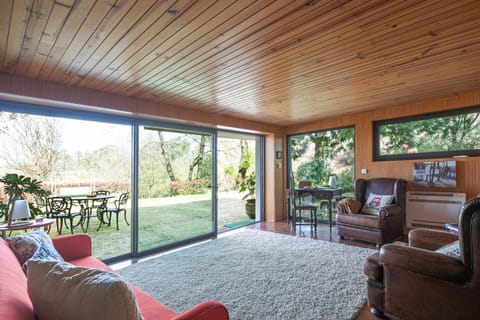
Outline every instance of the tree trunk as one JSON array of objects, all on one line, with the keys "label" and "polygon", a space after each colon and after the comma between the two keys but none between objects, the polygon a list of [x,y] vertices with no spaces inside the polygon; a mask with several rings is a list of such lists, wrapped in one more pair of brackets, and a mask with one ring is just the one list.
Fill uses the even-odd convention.
[{"label": "tree trunk", "polygon": [[165,149],[165,144],[163,136],[162,131],[157,131],[158,133],[160,146],[162,158],[164,164],[171,182],[175,182],[176,178],[169,158],[167,153]]},{"label": "tree trunk", "polygon": [[246,174],[248,167],[245,167],[244,164],[245,161],[248,161],[248,142],[245,140],[240,140],[240,151],[241,151],[239,167],[239,173],[242,180],[246,178]]},{"label": "tree trunk", "polygon": [[204,135],[202,135],[200,139],[198,155],[196,156],[192,162],[189,167],[188,180],[191,181],[193,176],[193,172],[195,168],[197,166],[196,179],[200,179],[202,177],[201,174],[201,167],[202,167],[205,150],[206,139]]},{"label": "tree trunk", "polygon": [[200,141],[199,149],[199,153],[197,159],[198,159],[197,164],[197,174],[196,178],[198,179],[202,178],[202,168],[205,150],[206,138],[206,136],[202,135]]}]

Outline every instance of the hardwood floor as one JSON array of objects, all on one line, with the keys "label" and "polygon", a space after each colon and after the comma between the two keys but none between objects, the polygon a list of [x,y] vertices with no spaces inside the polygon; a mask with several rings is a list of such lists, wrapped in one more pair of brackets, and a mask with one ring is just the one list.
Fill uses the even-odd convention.
[{"label": "hardwood floor", "polygon": [[[320,240],[335,242],[356,246],[375,249],[375,245],[358,241],[341,240],[338,235],[334,225],[330,231],[328,224],[319,224],[316,232],[309,226],[297,226],[295,231],[292,226],[286,222],[261,222],[247,227],[249,228],[296,236]],[[354,320],[379,320],[371,314],[367,305],[365,305]],[[367,286],[365,278],[365,286]]]}]

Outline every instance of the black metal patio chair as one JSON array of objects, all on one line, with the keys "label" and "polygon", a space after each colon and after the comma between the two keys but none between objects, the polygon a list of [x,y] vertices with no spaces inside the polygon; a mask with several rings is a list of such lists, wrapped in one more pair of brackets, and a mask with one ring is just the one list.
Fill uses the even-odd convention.
[{"label": "black metal patio chair", "polygon": [[[114,207],[108,207],[108,203],[105,201],[103,206],[99,207],[99,216],[101,220],[104,224],[108,219],[108,225],[109,227],[111,224],[112,213],[116,215],[116,229],[119,230],[119,215],[123,212],[125,223],[128,225],[126,205],[130,195],[129,192],[121,194],[118,199],[114,201]],[[102,224],[101,222],[99,229]]]},{"label": "black metal patio chair", "polygon": [[[72,234],[74,233],[74,228],[80,225],[83,232],[83,217],[81,212],[72,212],[72,199],[69,197],[52,197],[48,199],[48,208],[49,210],[47,216],[56,219],[57,233],[61,234],[63,227],[65,221],[65,227],[69,228]],[[73,222],[75,219],[79,220],[75,223]],[[67,220],[70,223],[67,226]]]}]

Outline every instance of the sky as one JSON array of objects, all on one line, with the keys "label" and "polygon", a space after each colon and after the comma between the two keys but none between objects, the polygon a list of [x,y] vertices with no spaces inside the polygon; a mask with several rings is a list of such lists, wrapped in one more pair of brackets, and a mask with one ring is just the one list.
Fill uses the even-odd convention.
[{"label": "sky", "polygon": [[68,119],[60,119],[61,125],[61,132],[63,148],[69,152],[86,151],[92,151],[108,145],[116,145],[125,144],[125,142],[130,142],[130,138],[131,130],[130,126],[109,124],[89,121]]}]

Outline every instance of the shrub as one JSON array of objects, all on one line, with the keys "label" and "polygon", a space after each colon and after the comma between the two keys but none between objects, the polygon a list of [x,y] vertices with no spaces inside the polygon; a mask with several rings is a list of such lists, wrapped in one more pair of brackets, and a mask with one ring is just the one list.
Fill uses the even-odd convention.
[{"label": "shrub", "polygon": [[[99,181],[95,183],[95,190],[109,190],[112,194],[116,194],[126,192],[130,190],[130,182],[117,181],[105,182]],[[87,187],[92,190],[92,181],[79,181],[77,182],[62,182],[53,184],[49,182],[43,182],[42,187],[46,190],[51,190],[51,194],[57,194],[58,190],[62,188],[79,187]]]},{"label": "shrub", "polygon": [[183,181],[178,181],[170,182],[170,195],[172,196],[181,195],[185,195],[202,194],[207,192],[207,189],[211,187],[211,179],[195,179],[197,180]]}]

